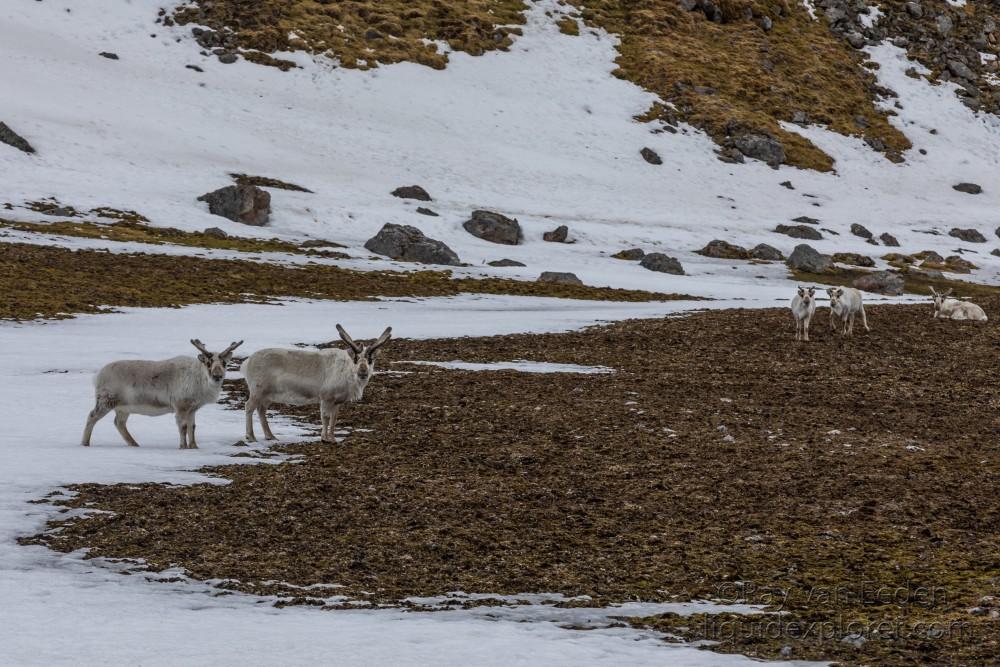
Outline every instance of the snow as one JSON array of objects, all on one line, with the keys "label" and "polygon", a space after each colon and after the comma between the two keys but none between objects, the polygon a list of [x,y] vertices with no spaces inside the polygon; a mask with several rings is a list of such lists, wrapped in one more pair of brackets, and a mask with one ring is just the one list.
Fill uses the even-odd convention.
[{"label": "snow", "polygon": [[601,366],[591,366],[572,364],[518,360],[507,362],[477,363],[455,360],[447,362],[435,361],[407,361],[406,364],[429,365],[443,368],[463,370],[482,371],[513,370],[528,373],[564,373],[587,374],[604,374],[613,373],[614,369]]},{"label": "snow", "polygon": [[878,6],[870,6],[867,13],[858,14],[858,18],[862,25],[867,28],[872,28],[877,21],[883,16],[883,13]]}]

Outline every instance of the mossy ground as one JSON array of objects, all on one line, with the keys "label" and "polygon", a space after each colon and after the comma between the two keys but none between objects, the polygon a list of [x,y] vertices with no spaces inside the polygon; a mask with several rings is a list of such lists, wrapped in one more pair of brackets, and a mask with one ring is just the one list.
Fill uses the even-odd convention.
[{"label": "mossy ground", "polygon": [[[930,296],[932,287],[940,292],[950,288],[958,298],[990,298],[1000,295],[1000,287],[948,278],[934,278],[920,273],[908,271],[904,266],[900,272],[904,280],[904,293]],[[798,282],[843,286],[852,286],[855,280],[872,272],[854,269],[839,269],[833,272],[820,274],[794,270],[790,271],[790,276]]]}]

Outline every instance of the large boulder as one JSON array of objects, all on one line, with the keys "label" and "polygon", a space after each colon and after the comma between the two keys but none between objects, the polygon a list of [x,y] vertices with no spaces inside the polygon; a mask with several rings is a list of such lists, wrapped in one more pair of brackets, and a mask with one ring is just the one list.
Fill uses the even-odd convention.
[{"label": "large boulder", "polygon": [[3,122],[0,122],[0,142],[26,153],[33,153],[36,151],[29,142]]},{"label": "large boulder", "polygon": [[781,261],[785,259],[784,255],[777,249],[770,245],[761,243],[750,250],[750,255],[752,259],[768,261]]},{"label": "large boulder", "polygon": [[684,275],[684,271],[682,265],[676,258],[670,257],[662,253],[649,253],[644,255],[640,262],[640,266],[652,271],[661,272],[676,275]]},{"label": "large boulder", "polygon": [[810,240],[823,240],[822,234],[814,228],[806,225],[787,225],[781,224],[776,227],[774,231],[794,238]]},{"label": "large boulder", "polygon": [[224,217],[232,221],[254,226],[264,226],[268,221],[270,210],[270,194],[255,185],[230,185],[198,197],[199,201],[208,202],[210,213]]},{"label": "large boulder", "polygon": [[727,241],[717,239],[710,242],[703,248],[696,253],[708,257],[726,259],[749,259],[750,255],[749,251],[743,247],[726,242]]},{"label": "large boulder", "polygon": [[786,263],[792,269],[809,273],[826,273],[834,270],[832,257],[822,254],[807,244],[801,244],[796,246]]},{"label": "large boulder", "polygon": [[987,240],[983,234],[977,230],[972,228],[965,229],[957,228],[952,228],[949,232],[949,236],[951,236],[967,242],[978,243],[985,243]]},{"label": "large boulder", "polygon": [[565,272],[554,272],[546,271],[541,274],[537,280],[537,282],[567,285],[581,285],[585,284],[573,273]]},{"label": "large boulder", "polygon": [[477,237],[494,243],[510,245],[518,245],[523,238],[521,227],[516,219],[509,218],[501,214],[483,210],[476,210],[472,214],[470,219],[463,223],[463,228],[471,234]]},{"label": "large boulder", "polygon": [[733,139],[733,145],[745,156],[763,161],[771,166],[776,167],[784,162],[786,158],[785,150],[780,142],[768,135],[755,133],[747,133]]},{"label": "large boulder", "polygon": [[364,247],[370,251],[397,260],[430,264],[460,265],[459,257],[443,242],[427,237],[416,227],[386,223],[378,233],[366,242]]},{"label": "large boulder", "polygon": [[422,201],[431,201],[432,199],[425,189],[418,185],[398,187],[390,193],[397,198],[412,199]]},{"label": "large boulder", "polygon": [[874,237],[872,232],[862,225],[858,223],[853,223],[850,228],[851,233],[856,236],[869,240],[872,240]]},{"label": "large boulder", "polygon": [[905,281],[900,274],[888,271],[877,271],[879,272],[870,273],[855,279],[852,284],[856,288],[864,291],[882,294],[893,295],[899,295],[903,293]]}]

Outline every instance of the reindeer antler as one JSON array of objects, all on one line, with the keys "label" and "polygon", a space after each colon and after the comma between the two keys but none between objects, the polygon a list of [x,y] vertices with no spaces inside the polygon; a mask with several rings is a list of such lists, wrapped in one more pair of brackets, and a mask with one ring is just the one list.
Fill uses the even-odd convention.
[{"label": "reindeer antler", "polygon": [[191,339],[190,341],[192,345],[193,345],[202,353],[206,355],[210,355],[211,354],[200,340],[196,339]]},{"label": "reindeer antler", "polygon": [[220,353],[220,356],[227,356],[238,347],[243,344],[244,340],[239,340],[241,341],[231,343],[224,351]]},{"label": "reindeer antler", "polygon": [[340,324],[336,324],[336,328],[341,338],[356,354],[360,354],[363,348],[354,341],[347,333]]}]

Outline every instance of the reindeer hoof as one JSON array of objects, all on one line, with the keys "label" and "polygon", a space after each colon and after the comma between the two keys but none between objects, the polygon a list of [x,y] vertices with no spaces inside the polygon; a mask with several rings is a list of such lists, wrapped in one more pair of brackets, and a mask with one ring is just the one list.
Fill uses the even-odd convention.
[{"label": "reindeer hoof", "polygon": [[276,436],[272,435],[267,435],[269,436],[265,436],[265,439],[271,441],[275,441],[279,439]]}]

